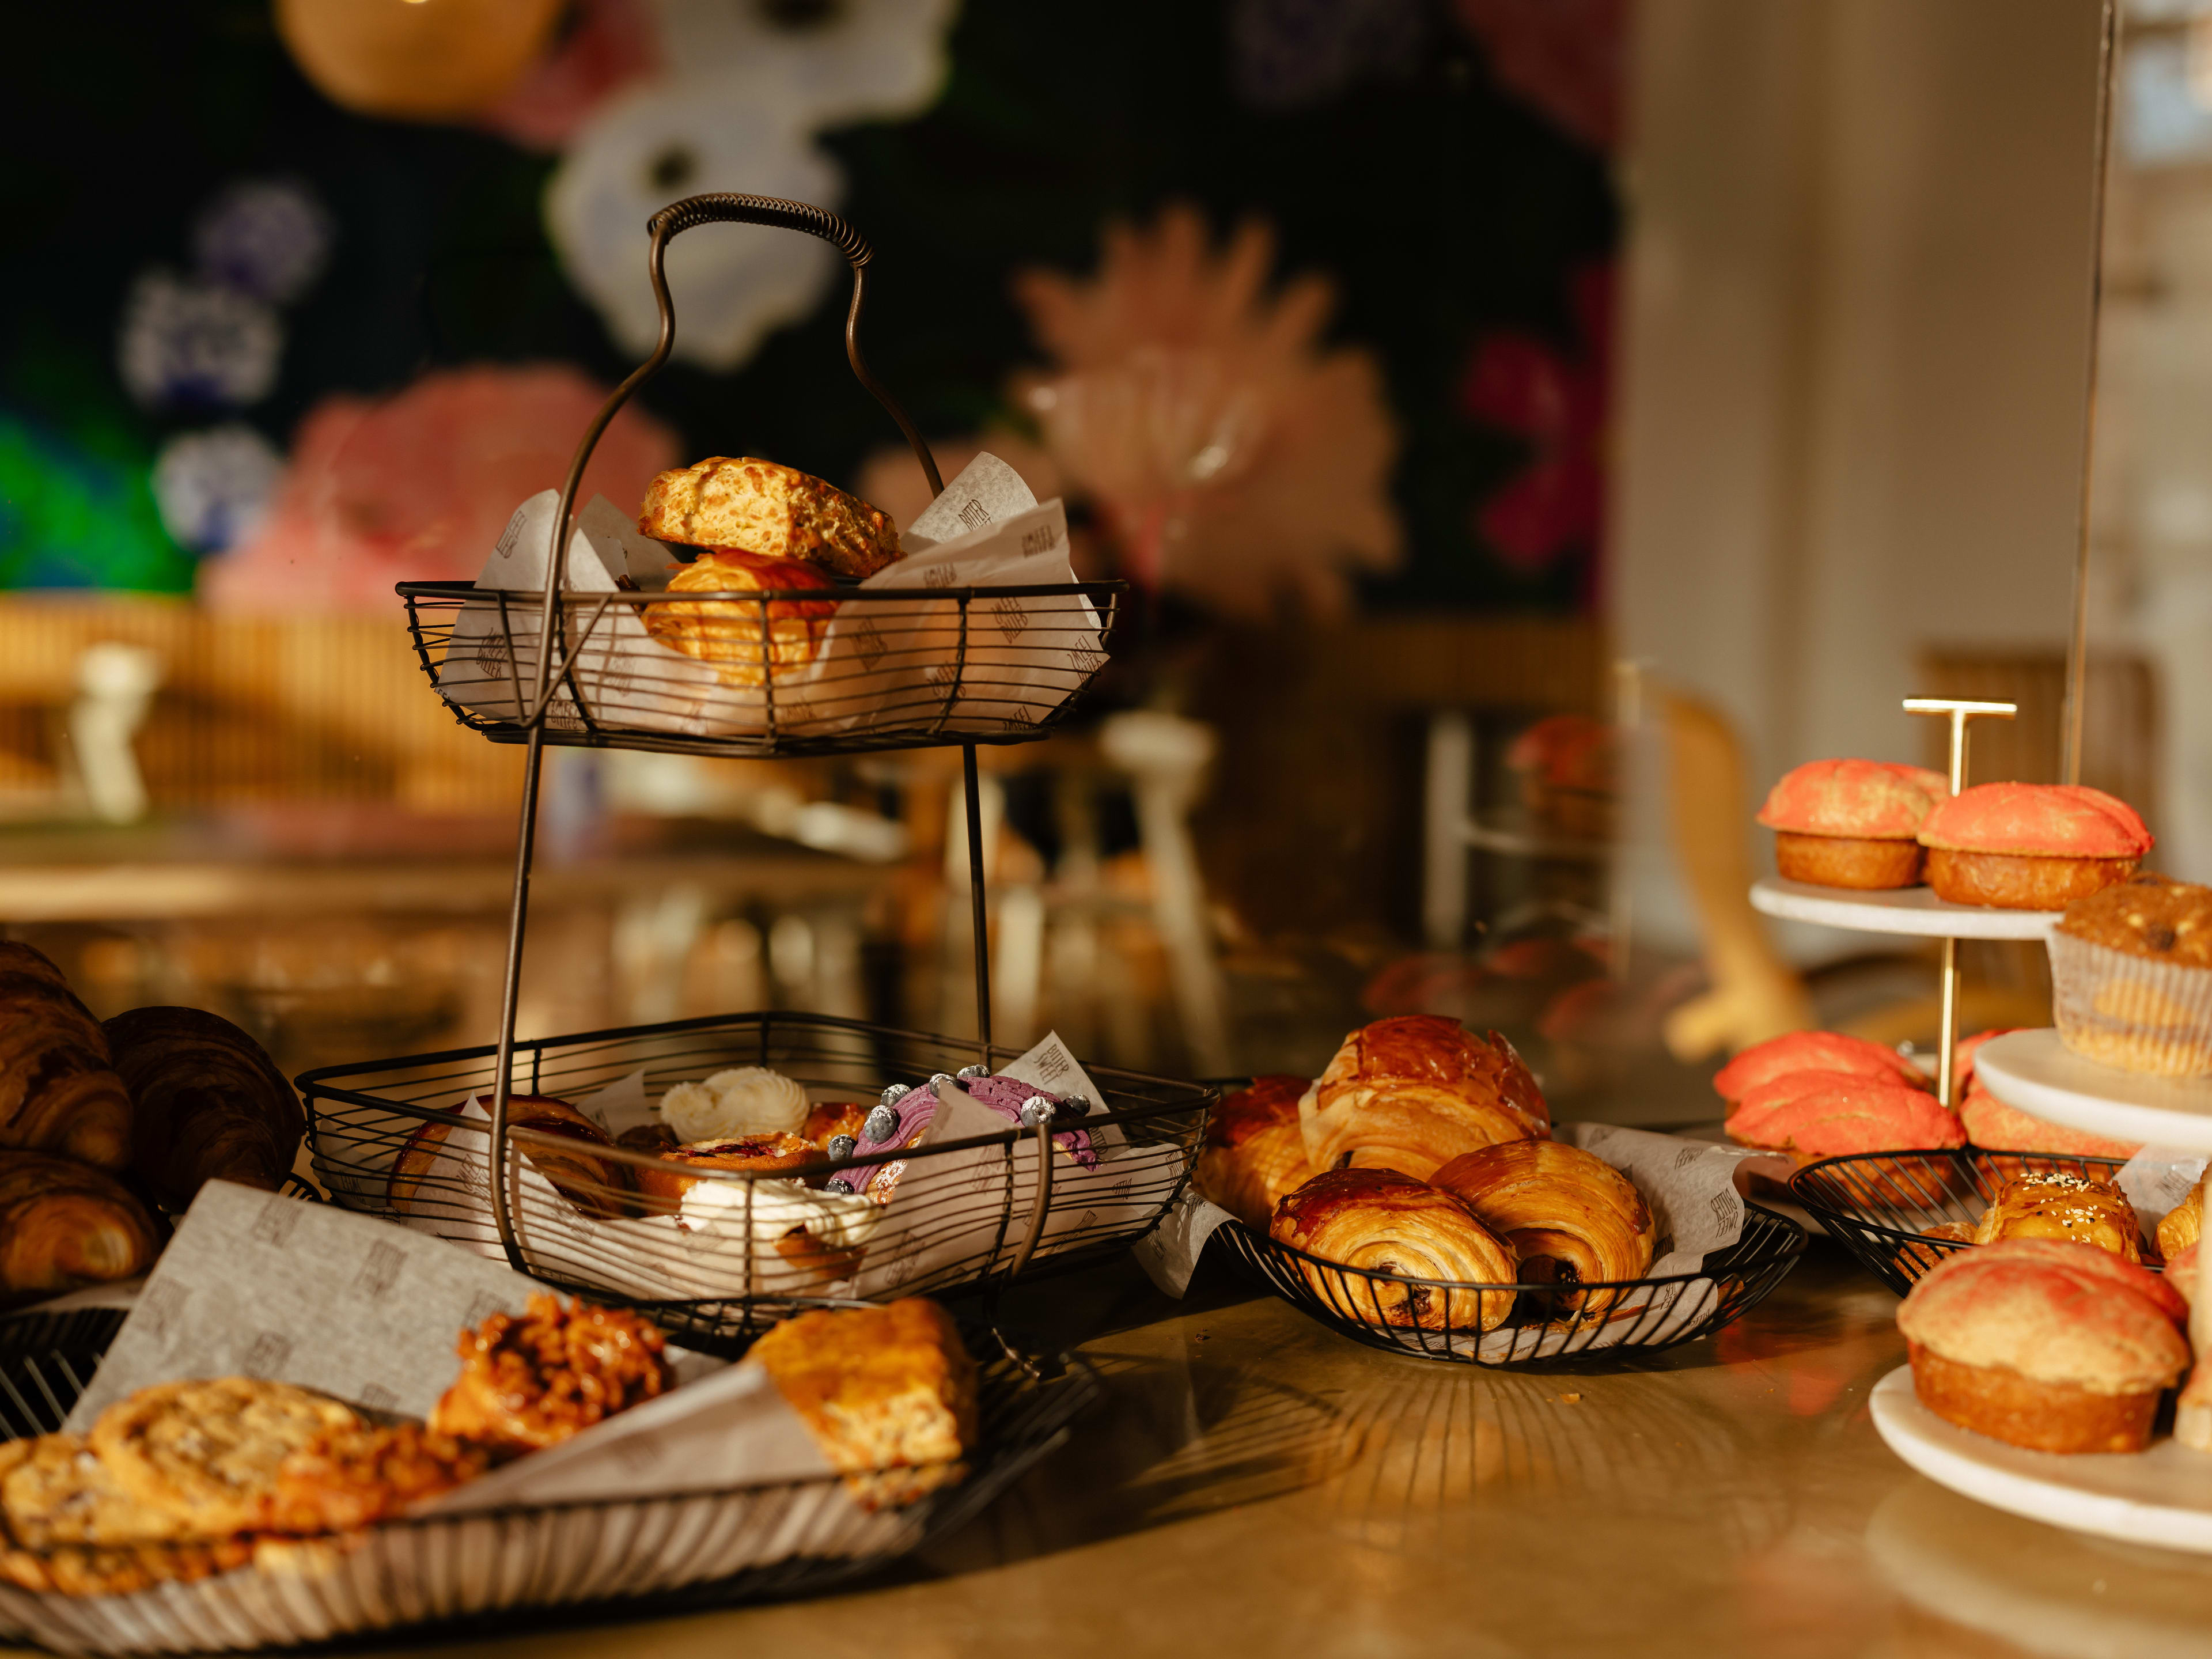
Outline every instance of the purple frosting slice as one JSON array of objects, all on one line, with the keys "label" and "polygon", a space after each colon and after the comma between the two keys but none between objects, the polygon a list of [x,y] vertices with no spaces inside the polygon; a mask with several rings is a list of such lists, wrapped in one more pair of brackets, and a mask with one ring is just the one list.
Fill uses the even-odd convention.
[{"label": "purple frosting slice", "polygon": [[[1021,1122],[1021,1109],[1026,1102],[1040,1097],[1058,1105],[1064,1097],[1009,1077],[996,1074],[960,1081],[957,1085],[964,1088],[970,1096],[1018,1127]],[[1096,1168],[1098,1160],[1087,1132],[1079,1129],[1054,1133],[1053,1141],[1083,1169]]]}]

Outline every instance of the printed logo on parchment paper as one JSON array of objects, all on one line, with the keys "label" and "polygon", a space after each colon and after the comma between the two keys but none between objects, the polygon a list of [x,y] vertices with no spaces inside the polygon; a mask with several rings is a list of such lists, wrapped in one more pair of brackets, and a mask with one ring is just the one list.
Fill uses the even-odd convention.
[{"label": "printed logo on parchment paper", "polygon": [[1019,600],[1010,597],[1004,597],[992,602],[991,607],[997,627],[1006,640],[1011,643],[1030,627],[1027,611]]},{"label": "printed logo on parchment paper", "polygon": [[955,573],[950,563],[940,563],[926,568],[923,574],[923,586],[927,588],[947,588],[955,584]]},{"label": "printed logo on parchment paper", "polygon": [[872,670],[890,648],[873,618],[865,618],[853,631],[850,637],[866,667]]},{"label": "printed logo on parchment paper", "polygon": [[1741,1218],[1741,1203],[1732,1187],[1713,1194],[1710,1200],[1711,1206],[1717,1220],[1724,1227],[1739,1222]]},{"label": "printed logo on parchment paper", "polygon": [[292,1351],[294,1345],[291,1338],[277,1332],[264,1331],[258,1334],[241,1363],[241,1370],[246,1376],[259,1379],[270,1377],[282,1369]]},{"label": "printed logo on parchment paper", "polygon": [[1048,524],[1032,527],[1023,533],[1021,545],[1023,556],[1029,556],[1048,551],[1060,544],[1060,530],[1058,525]]},{"label": "printed logo on parchment paper", "polygon": [[574,699],[565,696],[557,696],[550,702],[545,723],[548,729],[571,732],[580,732],[586,728]]},{"label": "printed logo on parchment paper", "polygon": [[471,1301],[461,1322],[465,1328],[473,1330],[495,1314],[507,1311],[503,1300],[487,1292],[478,1292]]},{"label": "printed logo on parchment paper", "polygon": [[513,657],[508,642],[502,635],[489,635],[483,638],[477,647],[474,657],[474,664],[485,676],[495,678],[506,678]]},{"label": "printed logo on parchment paper", "polygon": [[1698,1146],[1683,1146],[1674,1156],[1673,1167],[1679,1172],[1686,1169],[1705,1155],[1705,1149]]},{"label": "printed logo on parchment paper", "polygon": [[1066,653],[1069,666],[1073,671],[1087,678],[1094,674],[1106,664],[1107,657],[1103,652],[1086,647],[1076,647]]},{"label": "printed logo on parchment paper", "polygon": [[398,1404],[398,1396],[392,1390],[379,1383],[366,1382],[358,1385],[353,1396],[356,1403],[373,1412],[392,1413]]},{"label": "printed logo on parchment paper", "polygon": [[380,1240],[372,1244],[354,1281],[356,1289],[368,1298],[380,1301],[386,1297],[398,1280],[405,1261],[405,1254],[389,1242]]},{"label": "printed logo on parchment paper", "polygon": [[957,679],[957,672],[953,665],[941,662],[930,664],[925,671],[925,678],[931,685],[941,688],[951,686]]},{"label": "printed logo on parchment paper", "polygon": [[181,1327],[181,1316],[191,1293],[187,1287],[172,1279],[162,1279],[149,1285],[140,1298],[135,1315],[149,1327],[157,1340],[166,1340],[172,1328]]},{"label": "printed logo on parchment paper", "polygon": [[257,1242],[278,1249],[284,1248],[305,1210],[300,1200],[272,1196],[266,1200],[249,1231],[249,1236]]},{"label": "printed logo on parchment paper", "polygon": [[959,520],[971,532],[984,529],[994,522],[992,515],[979,501],[971,499],[962,505],[958,514]]}]

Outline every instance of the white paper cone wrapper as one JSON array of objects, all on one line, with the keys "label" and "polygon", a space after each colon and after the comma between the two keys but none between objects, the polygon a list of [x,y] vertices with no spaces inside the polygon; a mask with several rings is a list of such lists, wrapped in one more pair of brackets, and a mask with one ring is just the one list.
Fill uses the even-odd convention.
[{"label": "white paper cone wrapper", "polygon": [[2052,975],[2055,1024],[2065,1046],[2093,1061],[2133,1073],[2179,1077],[2212,1076],[2212,970],[2156,961],[2100,945],[2054,929],[2046,940]]}]

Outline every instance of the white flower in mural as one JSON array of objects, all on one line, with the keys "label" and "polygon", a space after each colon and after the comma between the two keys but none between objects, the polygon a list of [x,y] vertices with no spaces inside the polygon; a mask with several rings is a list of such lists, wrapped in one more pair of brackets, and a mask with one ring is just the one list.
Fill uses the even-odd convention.
[{"label": "white flower in mural", "polygon": [[245,180],[226,188],[198,216],[192,232],[196,259],[201,276],[269,301],[285,304],[301,296],[322,274],[330,253],[333,231],[330,216],[315,196],[300,183],[282,179]]},{"label": "white flower in mural", "polygon": [[743,66],[752,70],[800,123],[813,130],[866,119],[891,119],[917,115],[934,103],[949,70],[945,39],[957,10],[957,0],[653,0],[663,61],[680,77]]},{"label": "white flower in mural", "polygon": [[118,337],[118,368],[125,385],[136,401],[147,407],[248,405],[268,395],[276,379],[284,338],[277,314],[264,301],[222,283],[180,276],[173,271],[155,268],[140,274],[126,299]]},{"label": "white flower in mural", "polygon": [[[551,237],[572,282],[597,307],[619,344],[642,356],[658,339],[658,314],[647,272],[647,219],[671,201],[706,191],[744,191],[835,207],[843,191],[842,174],[830,158],[812,144],[773,88],[750,69],[638,86],[600,110],[583,131],[549,185],[545,208]],[[714,225],[690,229],[669,245],[666,266],[677,317],[676,355],[718,371],[741,366],[771,330],[810,314],[841,262],[831,246],[813,237],[760,227]]]},{"label": "white flower in mural", "polygon": [[180,545],[202,552],[222,552],[246,540],[259,526],[285,465],[282,455],[267,439],[250,426],[235,422],[210,429],[178,434],[162,446],[153,471],[153,489],[164,526]]}]

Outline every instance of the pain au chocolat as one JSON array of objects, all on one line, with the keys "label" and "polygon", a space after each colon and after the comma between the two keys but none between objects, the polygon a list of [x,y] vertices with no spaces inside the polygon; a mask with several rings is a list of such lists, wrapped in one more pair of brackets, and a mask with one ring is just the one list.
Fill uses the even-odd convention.
[{"label": "pain au chocolat", "polygon": [[1287,1075],[1256,1077],[1248,1087],[1224,1097],[1211,1117],[1193,1178],[1200,1194],[1256,1231],[1265,1232],[1279,1200],[1312,1176],[1300,1121],[1298,1100],[1309,1085],[1307,1079]]},{"label": "pain au chocolat", "polygon": [[1315,1294],[1339,1315],[1369,1324],[1435,1330],[1491,1330],[1509,1316],[1516,1293],[1510,1289],[1481,1291],[1401,1280],[1434,1280],[1511,1286],[1518,1267],[1512,1246],[1478,1218],[1462,1199],[1394,1170],[1369,1168],[1328,1170],[1315,1176],[1280,1200],[1270,1226],[1271,1237],[1320,1261],[1297,1264]]}]

